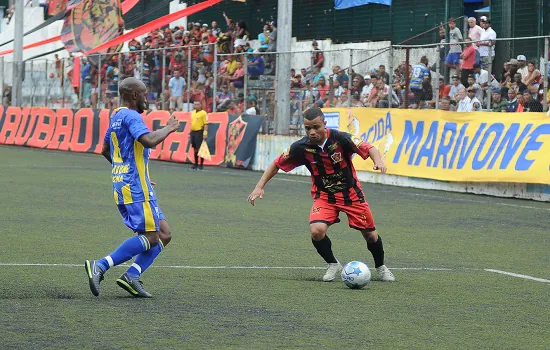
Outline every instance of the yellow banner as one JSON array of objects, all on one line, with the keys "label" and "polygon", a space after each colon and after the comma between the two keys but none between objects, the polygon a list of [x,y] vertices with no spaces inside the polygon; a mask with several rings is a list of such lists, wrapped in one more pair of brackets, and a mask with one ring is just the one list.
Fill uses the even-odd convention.
[{"label": "yellow banner", "polygon": [[[512,182],[550,184],[550,118],[543,113],[500,113],[486,112],[463,113],[432,110],[420,110],[356,108],[350,109],[338,108],[324,110],[327,124],[340,125],[340,130],[348,132],[377,147],[384,159],[390,174],[448,181],[495,182]],[[370,159],[364,160],[356,156],[353,161],[357,170],[366,171],[373,171],[373,164]]]}]

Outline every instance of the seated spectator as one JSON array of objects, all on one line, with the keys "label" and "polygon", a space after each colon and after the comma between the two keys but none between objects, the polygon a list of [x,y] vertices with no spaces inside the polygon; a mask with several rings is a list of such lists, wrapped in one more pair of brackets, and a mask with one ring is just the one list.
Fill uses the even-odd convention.
[{"label": "seated spectator", "polygon": [[249,115],[259,115],[260,113],[256,105],[257,104],[255,100],[250,100],[249,99],[247,108],[244,114]]},{"label": "seated spectator", "polygon": [[[365,75],[364,79],[365,83],[365,84],[362,89],[361,94],[361,98],[364,104],[365,103],[368,101],[368,98],[372,89],[374,88],[374,86],[372,82],[371,77],[370,75]],[[376,76],[375,79],[376,81]]]},{"label": "seated spectator", "polygon": [[523,92],[523,91],[527,89],[527,87],[522,81],[522,76],[520,73],[516,73],[514,76],[514,80],[509,88],[515,90],[517,94],[519,94]]},{"label": "seated spectator", "polygon": [[450,95],[450,86],[445,84],[443,78],[439,78],[439,98],[442,99],[442,98]]},{"label": "seated spectator", "polygon": [[524,105],[523,103],[524,111],[525,112],[543,112],[543,107],[541,103],[537,100],[533,98],[529,90],[525,90],[523,93]]},{"label": "seated spectator", "polygon": [[540,71],[535,68],[535,63],[533,62],[529,62],[527,66],[528,72],[527,76],[523,78],[522,79],[522,83],[528,86],[532,84],[536,85],[538,88],[538,86],[541,82],[541,78],[542,78]]},{"label": "seated spectator", "polygon": [[346,71],[342,70],[339,66],[337,66],[338,70],[336,73],[335,79],[339,82],[339,84],[342,88],[347,89],[349,85],[349,76],[344,72]]},{"label": "seated spectator", "polygon": [[334,80],[333,83],[332,91],[332,95],[335,97],[340,97],[341,94],[346,93],[347,90],[340,86],[340,82],[338,80]]},{"label": "seated spectator", "polygon": [[236,115],[240,115],[242,112],[237,106],[235,102],[233,101],[232,100],[229,104],[229,108],[227,109],[227,113],[230,114]]},{"label": "seated spectator", "polygon": [[312,82],[312,86],[315,87],[318,85],[320,77],[321,78],[323,78],[325,80],[323,73],[321,73],[319,67],[315,67],[315,65],[312,70],[312,74],[313,78]]},{"label": "seated spectator", "polygon": [[350,106],[348,102],[348,93],[343,93],[345,94],[340,95],[340,97],[337,101],[335,105],[335,107],[339,108],[340,107],[348,107]]},{"label": "seated spectator", "polygon": [[524,110],[525,100],[523,95],[520,91],[517,95],[518,105],[516,112],[524,112]]},{"label": "seated spectator", "polygon": [[456,98],[457,102],[457,112],[471,112],[471,98],[467,95],[466,90],[467,89],[463,88],[458,91]]},{"label": "seated spectator", "polygon": [[502,97],[500,88],[496,88],[492,90],[492,101],[491,110],[494,112],[506,112],[506,110],[508,106],[508,100],[503,98]]},{"label": "seated spectator", "polygon": [[459,91],[462,89],[465,89],[465,87],[461,82],[458,76],[454,75],[452,78],[452,83],[450,87],[449,96],[453,102],[457,102],[458,100],[457,96]]},{"label": "seated spectator", "polygon": [[231,77],[225,80],[230,86],[230,90],[233,91],[237,88],[242,88],[244,85],[244,79],[245,73],[243,65],[241,62],[237,62],[237,67],[235,71]]},{"label": "seated spectator", "polygon": [[439,102],[439,110],[446,111],[454,111],[454,107],[451,104],[451,100],[449,96],[445,96],[441,98]]},{"label": "seated spectator", "polygon": [[314,90],[317,92],[317,98],[320,99],[324,100],[327,96],[330,88],[328,84],[326,82],[324,77],[321,77],[318,82],[318,84],[315,88]]},{"label": "seated spectator", "polygon": [[265,68],[265,63],[261,55],[259,50],[255,50],[254,53],[254,57],[252,61],[248,63],[247,67],[249,76],[254,77],[258,77],[264,74]]},{"label": "seated spectator", "polygon": [[482,109],[482,105],[480,100],[479,100],[477,96],[478,92],[481,89],[477,88],[474,84],[474,86],[468,88],[467,91],[468,96],[470,99],[470,104],[469,111],[481,111]]},{"label": "seated spectator", "polygon": [[232,99],[232,93],[228,90],[228,86],[229,85],[226,84],[222,85],[222,91],[218,92],[217,93],[216,98],[217,110],[221,111],[225,111],[228,107]]},{"label": "seated spectator", "polygon": [[523,79],[528,76],[529,73],[525,55],[518,55],[517,58],[517,74],[518,72],[521,76],[521,79]]},{"label": "seated spectator", "polygon": [[509,89],[508,92],[508,104],[506,110],[506,112],[516,112],[518,108],[519,104],[517,97],[517,93],[516,90],[512,89]]}]

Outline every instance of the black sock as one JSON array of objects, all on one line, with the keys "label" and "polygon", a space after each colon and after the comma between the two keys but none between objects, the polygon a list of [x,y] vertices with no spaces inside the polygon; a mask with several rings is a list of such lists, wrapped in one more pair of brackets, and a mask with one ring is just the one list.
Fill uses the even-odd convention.
[{"label": "black sock", "polygon": [[195,159],[195,163],[193,164],[198,165],[198,157],[199,159],[198,155],[198,151],[199,150],[195,149],[195,153],[194,155]]},{"label": "black sock", "polygon": [[331,247],[331,242],[327,234],[325,236],[322,240],[316,241],[312,239],[312,242],[315,247],[317,251],[327,263],[336,263],[337,261],[333,254]]},{"label": "black sock", "polygon": [[200,165],[203,166],[204,160],[204,158],[200,158]]},{"label": "black sock", "polygon": [[380,235],[378,235],[378,239],[377,242],[373,243],[367,242],[367,247],[368,249],[371,253],[374,259],[375,265],[376,268],[381,266],[384,265],[384,251],[383,246],[382,239]]}]

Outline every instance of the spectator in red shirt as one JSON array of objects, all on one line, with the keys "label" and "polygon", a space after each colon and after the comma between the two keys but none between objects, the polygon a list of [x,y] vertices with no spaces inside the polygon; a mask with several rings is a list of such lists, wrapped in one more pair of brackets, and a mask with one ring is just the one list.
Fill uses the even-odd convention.
[{"label": "spectator in red shirt", "polygon": [[441,99],[446,96],[449,96],[450,92],[450,86],[445,84],[443,78],[439,78],[439,98]]},{"label": "spectator in red shirt", "polygon": [[468,86],[468,76],[473,75],[473,67],[475,63],[476,53],[476,49],[475,45],[472,41],[468,41],[466,47],[460,55],[461,60],[462,58],[461,73],[461,82],[464,86]]}]

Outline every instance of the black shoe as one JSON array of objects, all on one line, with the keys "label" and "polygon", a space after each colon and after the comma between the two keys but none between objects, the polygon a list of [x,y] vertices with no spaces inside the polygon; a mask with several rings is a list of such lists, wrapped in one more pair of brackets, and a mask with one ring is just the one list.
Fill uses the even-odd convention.
[{"label": "black shoe", "polygon": [[193,165],[191,168],[191,170],[197,170],[198,166],[197,168],[197,165]]},{"label": "black shoe", "polygon": [[199,170],[203,170],[204,168],[202,164],[199,166]]},{"label": "black shoe", "polygon": [[150,298],[153,296],[146,291],[143,287],[141,280],[137,279],[133,279],[125,272],[116,282],[119,286],[135,297],[139,297]]},{"label": "black shoe", "polygon": [[95,296],[99,296],[99,286],[104,277],[103,276],[104,272],[97,266],[97,261],[93,260],[85,260],[85,267],[89,280],[89,284],[91,292]]}]

